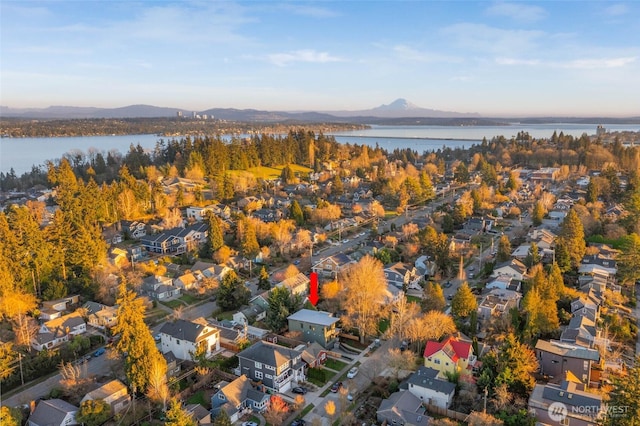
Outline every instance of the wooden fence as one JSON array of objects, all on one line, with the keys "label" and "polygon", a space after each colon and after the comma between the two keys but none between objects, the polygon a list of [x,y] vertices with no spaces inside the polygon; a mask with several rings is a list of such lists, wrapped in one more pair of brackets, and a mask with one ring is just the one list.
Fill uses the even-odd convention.
[{"label": "wooden fence", "polygon": [[424,404],[430,413],[448,417],[454,419],[458,421],[465,421],[470,414],[459,412],[434,405],[430,404]]}]

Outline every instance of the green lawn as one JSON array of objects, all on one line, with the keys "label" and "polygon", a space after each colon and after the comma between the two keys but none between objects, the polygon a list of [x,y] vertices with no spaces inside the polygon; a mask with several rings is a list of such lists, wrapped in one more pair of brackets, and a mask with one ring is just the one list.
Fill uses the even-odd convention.
[{"label": "green lawn", "polygon": [[206,408],[210,405],[210,401],[207,401],[204,396],[204,391],[199,391],[187,399],[187,403],[190,404],[200,404]]},{"label": "green lawn", "polygon": [[334,370],[339,371],[346,367],[348,364],[338,360],[336,360],[332,358],[327,358],[327,359],[324,365],[328,368]]},{"label": "green lawn", "polygon": [[418,304],[419,305],[421,304],[422,300],[422,299],[416,296],[407,295],[406,298],[408,302],[413,302]]},{"label": "green lawn", "polygon": [[378,329],[381,334],[385,332],[386,332],[390,325],[390,322],[388,318],[384,318],[379,321]]},{"label": "green lawn", "polygon": [[172,301],[167,301],[159,302],[167,306],[171,308],[171,309],[175,309],[181,306],[184,306],[184,303],[179,300],[170,300]]},{"label": "green lawn", "polygon": [[186,293],[179,298],[179,299],[190,305],[198,302],[200,299],[190,294]]}]

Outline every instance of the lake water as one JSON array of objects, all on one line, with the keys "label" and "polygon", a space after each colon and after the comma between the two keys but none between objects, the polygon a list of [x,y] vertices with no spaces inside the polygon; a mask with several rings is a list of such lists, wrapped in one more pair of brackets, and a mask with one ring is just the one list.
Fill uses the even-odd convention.
[{"label": "lake water", "polygon": [[[584,133],[595,134],[597,124],[567,124],[554,123],[529,125],[512,124],[505,126],[372,126],[371,129],[332,133],[340,143],[364,144],[372,146],[378,145],[390,151],[399,148],[410,148],[419,152],[439,150],[444,146],[454,148],[467,148],[478,143],[485,137],[489,140],[493,137],[501,135],[509,139],[520,131],[524,131],[536,138],[549,138],[555,131],[579,137]],[[12,167],[17,175],[31,171],[32,165],[43,165],[46,161],[59,159],[66,153],[79,150],[85,153],[92,151],[105,153],[114,150],[124,153],[128,151],[131,144],[140,144],[144,149],[152,150],[161,137],[154,135],[127,135],[119,136],[66,137],[46,138],[0,138],[0,171],[7,173]],[[608,131],[640,131],[640,125],[603,125]]]}]

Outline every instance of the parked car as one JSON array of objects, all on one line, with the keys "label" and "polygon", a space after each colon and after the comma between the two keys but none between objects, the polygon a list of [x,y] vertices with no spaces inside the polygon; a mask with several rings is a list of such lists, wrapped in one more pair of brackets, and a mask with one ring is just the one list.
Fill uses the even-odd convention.
[{"label": "parked car", "polygon": [[347,378],[352,379],[356,376],[359,370],[358,371],[358,367],[352,367],[347,374]]},{"label": "parked car", "polygon": [[298,259],[293,262],[295,264],[293,265],[298,265],[300,264],[300,260]]},{"label": "parked car", "polygon": [[293,393],[295,394],[299,394],[303,395],[307,393],[307,389],[303,387],[294,387],[292,390]]},{"label": "parked car", "polygon": [[306,422],[302,419],[297,419],[293,421],[290,426],[305,426]]},{"label": "parked car", "polygon": [[452,285],[450,281],[447,281],[444,285],[445,288],[450,288]]},{"label": "parked car", "polygon": [[406,351],[408,348],[408,342],[406,341],[402,341],[400,346],[400,350],[402,351]]},{"label": "parked car", "polygon": [[251,421],[246,421],[242,423],[242,426],[257,426],[259,425],[255,422]]},{"label": "parked car", "polygon": [[103,348],[99,348],[99,349],[95,351],[93,355],[94,357],[98,357],[104,354],[107,351]]},{"label": "parked car", "polygon": [[343,383],[341,382],[335,382],[331,388],[331,392],[333,393],[337,393],[343,386]]},{"label": "parked car", "polygon": [[161,337],[160,334],[156,334],[154,337],[154,338],[156,342],[160,342],[161,341]]}]

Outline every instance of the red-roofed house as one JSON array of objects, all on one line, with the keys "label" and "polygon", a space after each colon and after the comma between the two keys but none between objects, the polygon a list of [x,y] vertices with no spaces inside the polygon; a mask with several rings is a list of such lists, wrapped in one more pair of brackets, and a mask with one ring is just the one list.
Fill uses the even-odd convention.
[{"label": "red-roofed house", "polygon": [[438,378],[446,379],[445,372],[447,371],[451,372],[458,371],[462,375],[472,376],[473,368],[477,361],[477,357],[473,354],[473,350],[471,342],[461,340],[453,336],[449,336],[441,342],[435,341],[427,341],[424,354],[424,363],[425,367],[433,368],[439,372]]}]

